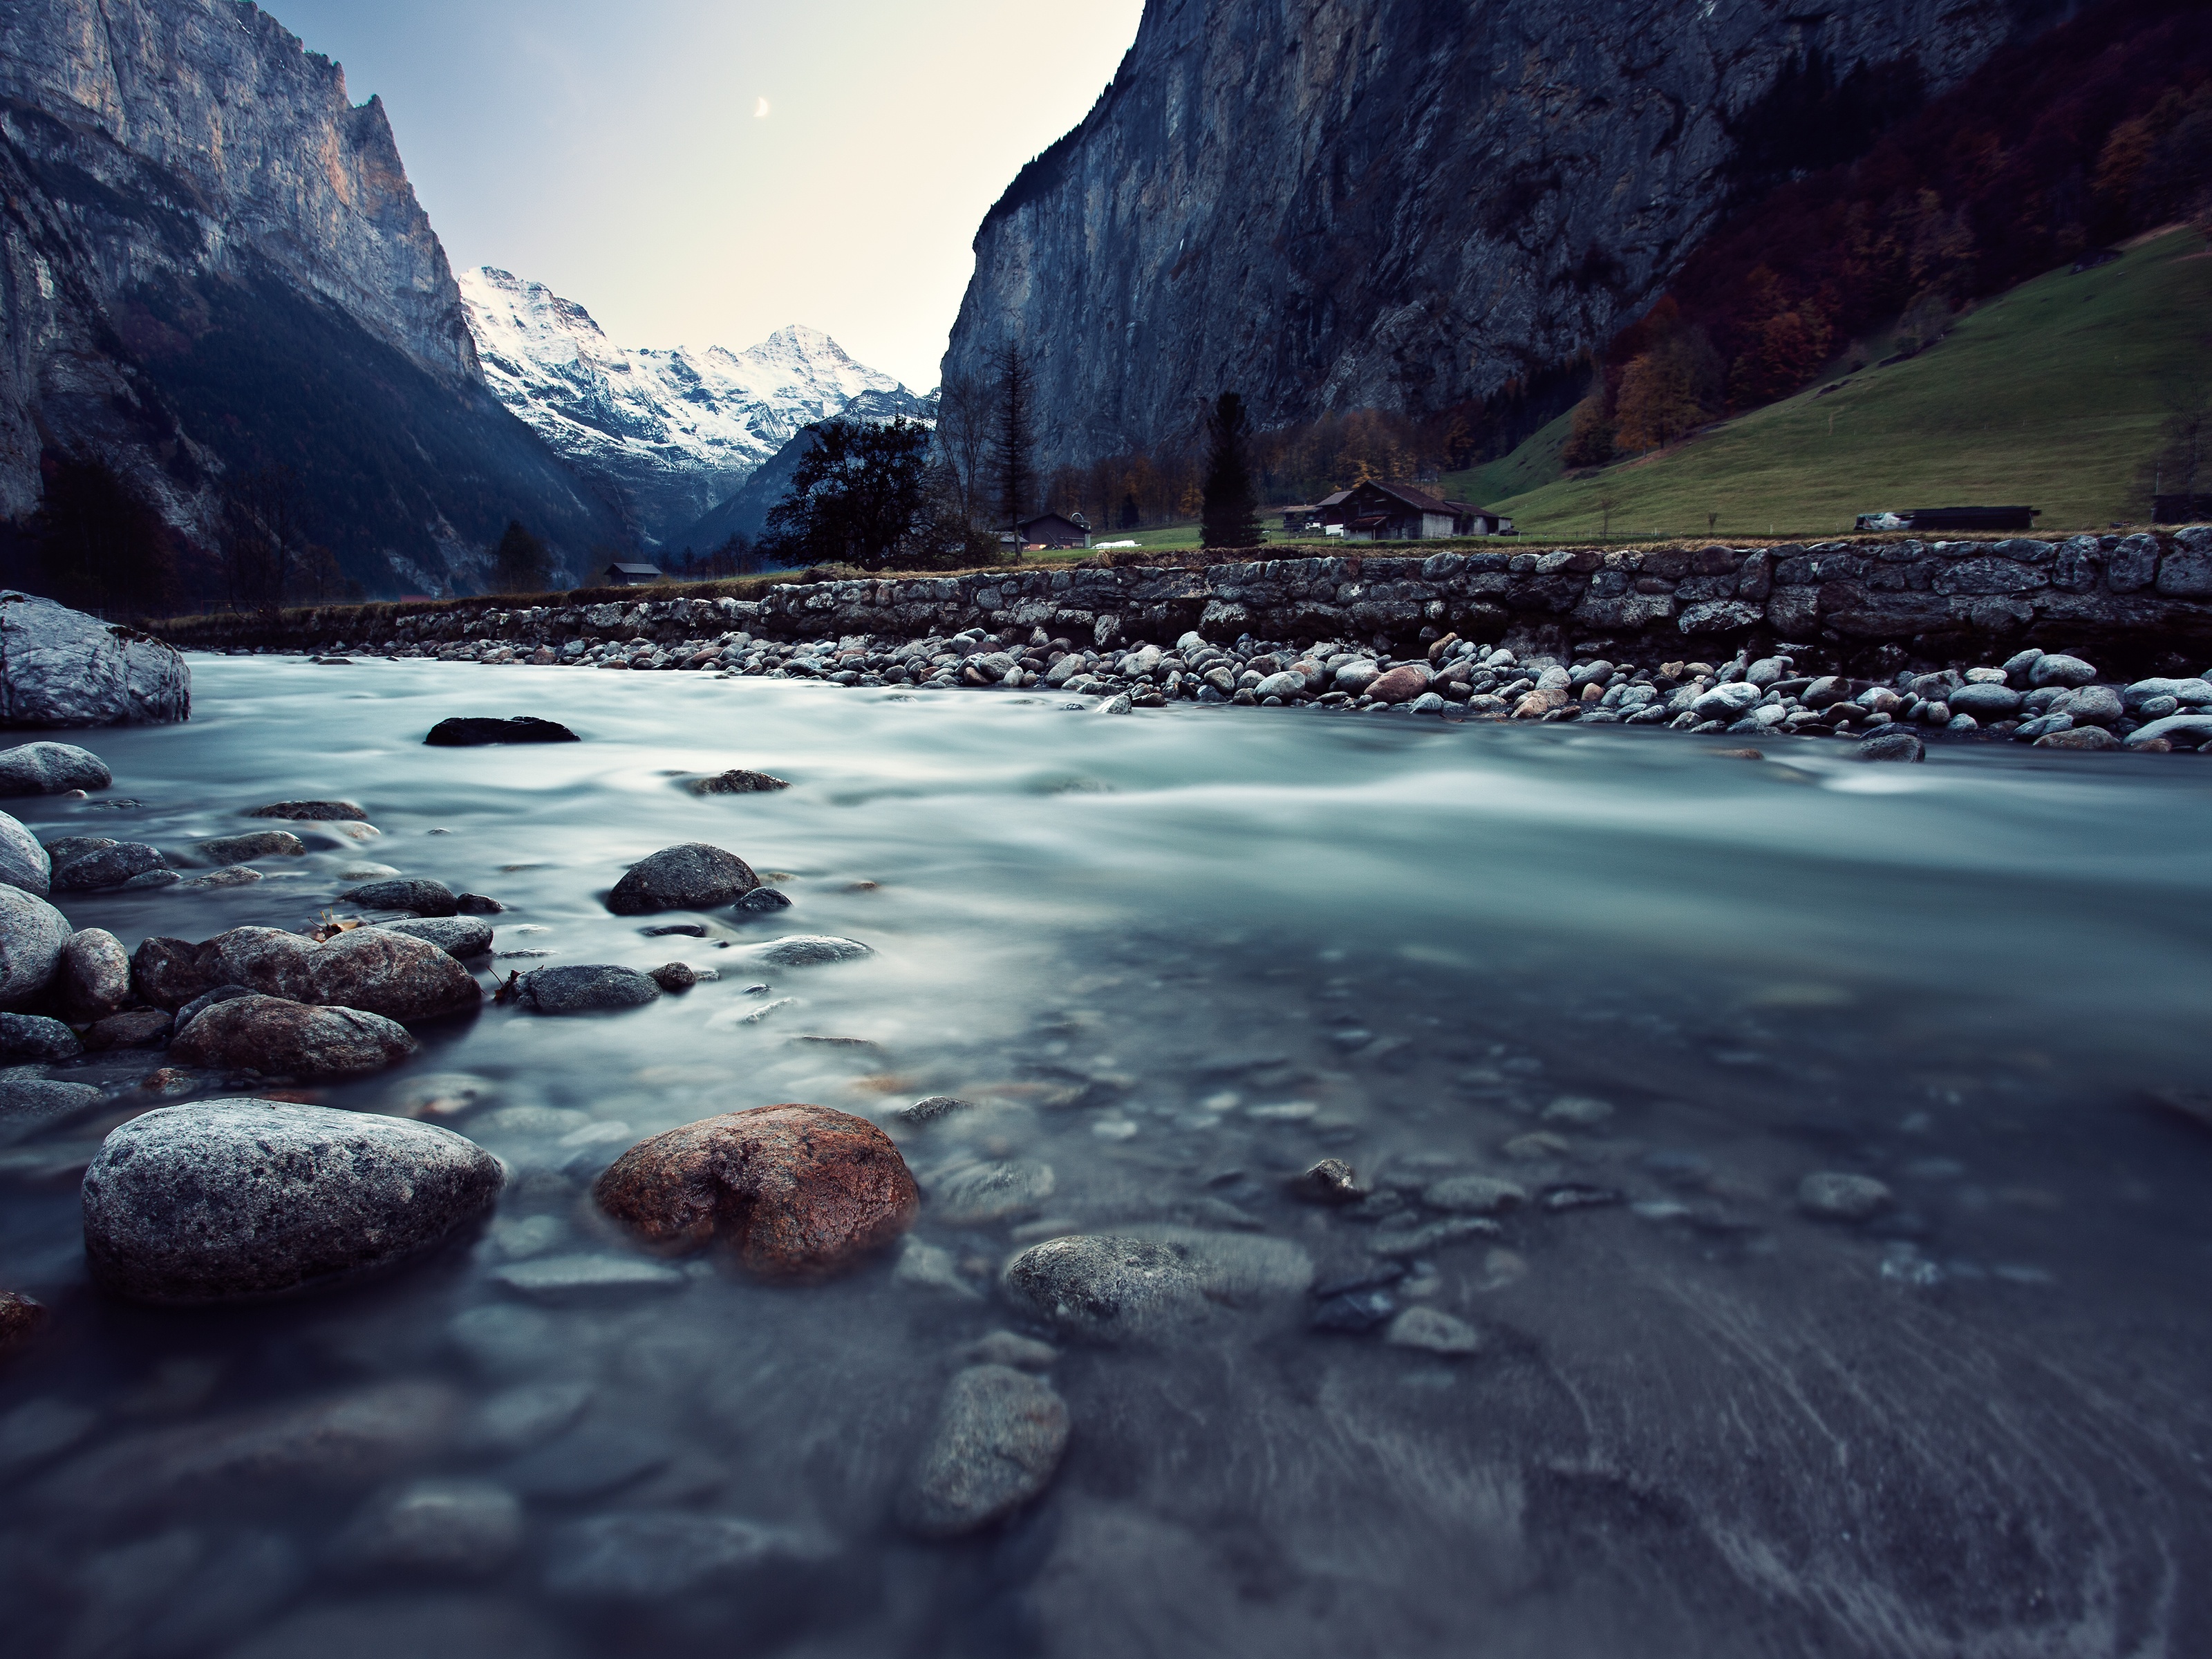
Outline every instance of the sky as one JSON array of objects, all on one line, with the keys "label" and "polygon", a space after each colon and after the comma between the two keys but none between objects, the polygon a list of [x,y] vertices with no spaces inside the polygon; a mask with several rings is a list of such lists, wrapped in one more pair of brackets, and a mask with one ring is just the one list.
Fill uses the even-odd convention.
[{"label": "sky", "polygon": [[946,337],[974,265],[970,244],[984,213],[1025,161],[1082,119],[1134,38],[1143,0],[1099,0],[1041,6],[1030,0],[266,0],[264,7],[313,49],[340,62],[354,102],[383,97],[410,179],[456,270],[489,263],[542,283],[590,311],[612,342],[623,346],[750,346],[791,322],[825,330],[857,359],[924,392],[936,386]]}]

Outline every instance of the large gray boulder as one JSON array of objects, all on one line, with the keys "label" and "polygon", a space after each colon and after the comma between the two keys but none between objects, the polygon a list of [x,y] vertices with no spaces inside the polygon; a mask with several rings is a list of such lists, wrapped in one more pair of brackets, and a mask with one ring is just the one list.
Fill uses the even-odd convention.
[{"label": "large gray boulder", "polygon": [[413,1121],[309,1105],[231,1098],[158,1109],[121,1126],[103,1144],[83,1179],[82,1200],[88,1261],[97,1281],[113,1293],[154,1303],[204,1303],[272,1296],[393,1264],[425,1250],[492,1206],[505,1181],[497,1159],[459,1134]]},{"label": "large gray boulder", "polygon": [[607,908],[616,915],[635,915],[673,909],[702,909],[730,903],[760,886],[757,875],[741,858],[706,843],[685,843],[659,850],[629,868],[608,895]]},{"label": "large gray boulder", "polygon": [[100,621],[50,600],[10,591],[0,593],[0,726],[46,728],[185,720],[190,715],[190,672],[184,658],[172,646],[131,629]]},{"label": "large gray boulder", "polygon": [[481,1000],[481,988],[468,970],[436,944],[383,927],[347,929],[323,944],[277,928],[249,927],[232,929],[202,945],[155,937],[143,943],[131,962],[137,995],[155,1006],[173,1010],[222,985],[240,986],[265,996],[362,1011],[400,1022],[418,1022],[472,1011]]},{"label": "large gray boulder", "polygon": [[106,929],[90,928],[76,932],[65,941],[58,967],[59,988],[64,1007],[74,1017],[85,1021],[96,1020],[129,1007],[133,1000],[130,959],[117,936]]},{"label": "large gray boulder", "polygon": [[16,1008],[45,990],[54,980],[64,947],[73,931],[66,918],[45,900],[14,886],[0,884],[0,1008]]},{"label": "large gray boulder", "polygon": [[574,964],[537,969],[520,975],[512,987],[512,999],[522,1008],[539,1014],[564,1015],[612,1011],[641,1006],[660,996],[660,988],[649,975],[627,967],[608,964]]},{"label": "large gray boulder", "polygon": [[52,871],[50,855],[32,833],[12,816],[0,811],[0,883],[44,898],[51,890]]}]

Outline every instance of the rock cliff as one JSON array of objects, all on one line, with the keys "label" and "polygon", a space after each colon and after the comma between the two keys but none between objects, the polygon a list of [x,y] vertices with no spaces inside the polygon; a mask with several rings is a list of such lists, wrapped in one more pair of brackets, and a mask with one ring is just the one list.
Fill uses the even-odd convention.
[{"label": "rock cliff", "polygon": [[228,0],[10,0],[0,13],[0,283],[7,349],[0,356],[0,515],[18,520],[38,505],[41,450],[109,454],[182,526],[208,535],[216,484],[229,469],[283,464],[297,476],[307,528],[373,587],[436,583],[512,510],[580,546],[619,531],[616,516],[497,404],[483,384],[456,282],[407,178],[381,103],[351,104],[342,72],[254,7]]},{"label": "rock cliff", "polygon": [[945,378],[985,372],[996,348],[1017,341],[1034,356],[1041,464],[1048,468],[1188,432],[1205,398],[1233,387],[1269,425],[1356,406],[1435,410],[1498,388],[1598,343],[1649,301],[1726,204],[1743,125],[1804,53],[1946,85],[2057,8],[2034,0],[1851,0],[1799,10],[1759,0],[1605,0],[1579,8],[1546,0],[1148,0],[1135,43],[1086,120],[1018,175],[975,238],[976,267],[945,359]]}]

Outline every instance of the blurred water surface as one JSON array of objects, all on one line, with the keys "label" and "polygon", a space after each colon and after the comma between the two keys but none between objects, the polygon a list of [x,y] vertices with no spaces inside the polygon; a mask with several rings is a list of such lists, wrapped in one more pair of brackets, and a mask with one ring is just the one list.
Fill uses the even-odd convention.
[{"label": "blurred water surface", "polygon": [[[38,1652],[941,1655],[2090,1653],[2212,1651],[2205,1321],[2212,1133],[2157,1097],[2212,1085],[2204,1036],[2212,763],[1939,745],[1923,767],[1859,765],[1844,744],[1772,742],[1756,763],[1673,733],[1220,708],[1107,717],[1035,694],[910,694],[680,674],[200,658],[189,726],[94,733],[117,779],[109,801],[18,803],[38,834],[111,833],[181,851],[272,799],[344,796],[381,832],[358,842],[302,824],[314,848],[242,889],[73,897],[71,920],[139,938],[311,921],[370,863],[501,899],[492,975],[552,962],[689,963],[718,977],[634,1013],[555,1021],[502,1010],[432,1031],[410,1066],[318,1097],[361,1110],[425,1110],[507,1158],[515,1177],[485,1231],[393,1278],[341,1293],[221,1313],[123,1308],[85,1286],[67,1157],[82,1124],[19,1149],[0,1203],[0,1281],[56,1305],[54,1339],[0,1378],[0,1577]],[[1041,1501],[983,1536],[929,1545],[900,1530],[895,1502],[965,1345],[1020,1322],[994,1282],[1014,1249],[1064,1231],[1290,1242],[1324,1282],[1373,1273],[1377,1227],[1291,1199],[1285,1179],[1326,1155],[1408,1202],[1443,1176],[1484,1172],[1590,1201],[1512,1211],[1497,1236],[1437,1243],[1388,1294],[1473,1325],[1482,1351],[1458,1358],[1310,1328],[1313,1297],[1260,1281],[1174,1340],[1064,1349],[1050,1374],[1075,1423],[1067,1461]],[[892,1128],[929,1194],[915,1237],[943,1253],[933,1279],[896,1258],[805,1291],[751,1285],[709,1255],[656,1287],[533,1297],[496,1276],[519,1261],[635,1254],[592,1212],[589,1180],[635,1139],[712,1113],[790,1099],[872,1115]],[[794,901],[775,916],[611,917],[600,900],[629,861],[692,839],[734,850]],[[424,1424],[404,1451],[179,1474],[179,1443],[228,1444],[337,1398]],[[360,1542],[380,1505],[427,1479],[515,1508],[513,1535],[477,1559],[392,1558]],[[422,733],[458,714],[538,714],[574,727],[579,744],[434,750]],[[1875,1176],[1897,1201],[1860,1227],[1808,1218],[1794,1194],[1816,1170]],[[793,932],[860,939],[867,961],[769,972],[750,947]],[[696,1527],[611,1547],[610,1516],[750,1526],[755,1545],[702,1557]],[[975,1168],[1011,1164],[1039,1191],[997,1216],[955,1200]],[[781,793],[697,798],[681,780],[741,765],[790,780]],[[975,1105],[924,1130],[890,1115],[939,1092]],[[708,936],[646,938],[644,927],[695,919]]]}]

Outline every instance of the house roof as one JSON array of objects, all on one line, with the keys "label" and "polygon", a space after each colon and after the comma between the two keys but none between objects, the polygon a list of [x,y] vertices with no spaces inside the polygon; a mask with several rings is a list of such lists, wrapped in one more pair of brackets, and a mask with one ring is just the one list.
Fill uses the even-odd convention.
[{"label": "house roof", "polygon": [[1087,527],[1067,516],[1056,514],[1045,514],[1018,523],[1014,528],[1025,532],[1037,526],[1051,524],[1063,525],[1079,533],[1085,532]]},{"label": "house roof", "polygon": [[1337,506],[1346,501],[1353,492],[1350,489],[1341,489],[1325,496],[1322,501],[1316,504],[1316,509]]},{"label": "house roof", "polygon": [[1377,491],[1418,512],[1459,516],[1474,510],[1467,503],[1449,501],[1412,486],[1370,481],[1359,488]]},{"label": "house roof", "polygon": [[641,574],[659,577],[661,574],[659,568],[651,564],[617,562],[606,566],[607,570],[618,572],[627,574]]}]

